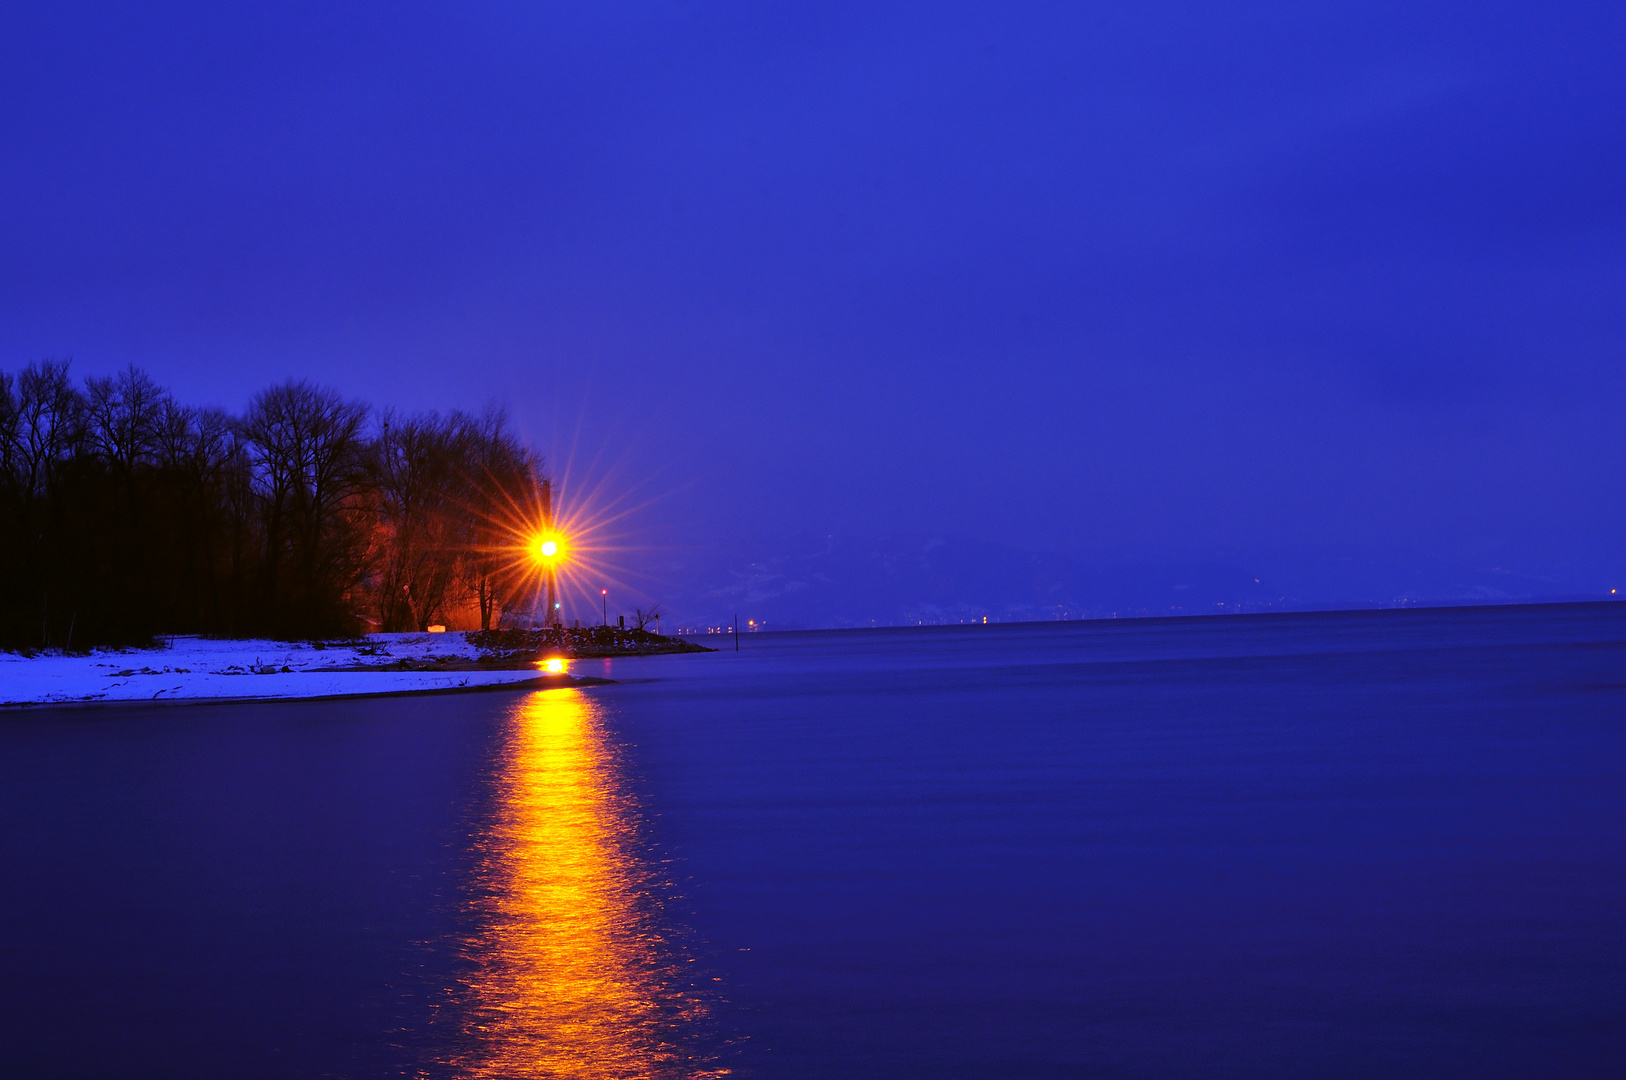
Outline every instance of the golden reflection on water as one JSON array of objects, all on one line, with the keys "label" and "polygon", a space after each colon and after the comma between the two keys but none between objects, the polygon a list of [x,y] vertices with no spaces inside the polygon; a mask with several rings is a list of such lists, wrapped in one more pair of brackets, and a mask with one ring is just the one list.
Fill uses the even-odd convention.
[{"label": "golden reflection on water", "polygon": [[468,984],[468,1053],[457,1063],[461,1075],[484,1077],[659,1078],[721,1075],[693,1060],[684,1038],[706,1014],[703,1002],[687,981],[690,974],[659,932],[659,871],[637,855],[636,810],[619,778],[614,751],[599,722],[596,705],[578,689],[537,691],[517,706],[499,766],[495,818],[481,845],[479,934],[470,944],[476,969]]}]

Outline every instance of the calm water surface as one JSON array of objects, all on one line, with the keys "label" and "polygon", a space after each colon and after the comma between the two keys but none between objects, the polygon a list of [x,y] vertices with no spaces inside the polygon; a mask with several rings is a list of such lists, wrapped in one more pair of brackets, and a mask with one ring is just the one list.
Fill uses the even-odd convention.
[{"label": "calm water surface", "polygon": [[702,1077],[1615,1076],[1626,1074],[1626,606],[1590,605],[747,636],[739,653],[581,663],[621,681],[598,689],[275,705],[29,712],[0,716],[0,1076]]}]

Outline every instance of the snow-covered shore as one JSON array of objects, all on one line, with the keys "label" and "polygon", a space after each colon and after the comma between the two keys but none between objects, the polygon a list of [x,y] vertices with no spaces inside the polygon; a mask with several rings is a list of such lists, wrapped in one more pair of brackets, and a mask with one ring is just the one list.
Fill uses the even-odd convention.
[{"label": "snow-covered shore", "polygon": [[259,640],[216,640],[182,636],[157,649],[100,649],[85,655],[0,653],[0,707],[121,702],[296,699],[493,688],[511,684],[572,685],[583,682],[568,675],[569,660],[555,673],[539,664],[502,668],[476,667],[481,652],[459,632],[428,634],[377,634],[355,641],[318,643]]}]

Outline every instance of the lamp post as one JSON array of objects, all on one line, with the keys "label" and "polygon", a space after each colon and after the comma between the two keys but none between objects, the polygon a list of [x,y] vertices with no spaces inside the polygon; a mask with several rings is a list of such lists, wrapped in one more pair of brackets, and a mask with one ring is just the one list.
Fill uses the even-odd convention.
[{"label": "lamp post", "polygon": [[603,615],[602,624],[607,627],[607,589],[601,589],[602,615]]},{"label": "lamp post", "polygon": [[546,586],[546,609],[544,626],[562,626],[556,581],[556,562],[561,553],[561,546],[554,532],[554,509],[553,486],[551,480],[543,480],[540,485],[541,517],[542,532],[537,548],[544,571]]},{"label": "lamp post", "polygon": [[557,543],[549,540],[540,545],[545,565],[547,609],[545,619],[545,625],[557,625],[559,606],[557,599],[556,572],[554,562],[557,555]]},{"label": "lamp post", "polygon": [[532,543],[532,554],[541,569],[546,606],[544,625],[550,627],[562,624],[560,613],[561,605],[558,599],[556,578],[557,564],[564,554],[561,541],[547,534],[535,537]]}]

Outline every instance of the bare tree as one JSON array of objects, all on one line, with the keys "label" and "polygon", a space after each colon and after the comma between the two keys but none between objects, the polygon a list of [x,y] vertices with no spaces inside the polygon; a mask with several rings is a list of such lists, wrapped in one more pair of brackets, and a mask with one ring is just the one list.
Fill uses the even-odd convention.
[{"label": "bare tree", "polygon": [[477,601],[482,629],[489,629],[500,620],[503,608],[520,595],[529,568],[514,558],[514,548],[527,538],[516,535],[516,530],[528,524],[529,501],[541,485],[542,461],[512,435],[502,412],[491,411],[478,420],[464,418],[465,469],[467,501],[462,576],[469,594]]},{"label": "bare tree", "polygon": [[[358,500],[365,474],[365,404],[344,401],[336,392],[297,380],[260,392],[252,402],[243,427],[253,455],[256,481],[264,513],[266,554],[264,586],[268,608],[311,626],[344,622],[336,598],[346,597],[363,576],[366,568],[366,533],[361,527]],[[291,583],[291,605],[281,602]],[[284,568],[291,571],[292,581],[284,581]]]},{"label": "bare tree", "polygon": [[169,397],[143,372],[132,366],[116,376],[87,379],[85,396],[89,438],[93,450],[112,466],[120,477],[127,481],[132,477],[138,464],[156,451],[160,425]]},{"label": "bare tree", "polygon": [[651,623],[656,623],[664,614],[658,602],[647,609],[638,607],[633,608],[632,618],[635,628],[640,631],[646,630]]},{"label": "bare tree", "polygon": [[415,417],[385,416],[372,455],[372,469],[377,491],[379,566],[378,597],[380,626],[384,630],[425,629],[446,606],[451,592],[460,580],[462,478],[458,415],[446,421],[434,413]]},{"label": "bare tree", "polygon": [[15,395],[7,407],[4,454],[6,479],[11,493],[24,506],[48,494],[58,478],[61,466],[77,451],[85,435],[85,403],[68,376],[69,361],[46,360],[27,366],[15,380]]}]

